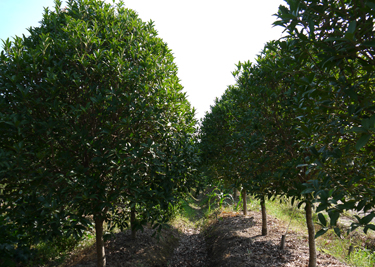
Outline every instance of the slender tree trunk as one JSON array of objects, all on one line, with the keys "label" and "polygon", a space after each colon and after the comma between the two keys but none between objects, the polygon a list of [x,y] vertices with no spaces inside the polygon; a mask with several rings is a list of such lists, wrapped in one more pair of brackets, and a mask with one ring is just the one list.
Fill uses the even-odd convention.
[{"label": "slender tree trunk", "polygon": [[131,210],[131,219],[130,217],[131,225],[131,239],[134,240],[136,239],[136,235],[135,222],[136,218],[135,220],[135,207],[132,207]]},{"label": "slender tree trunk", "polygon": [[315,243],[315,232],[313,220],[312,215],[312,207],[311,203],[307,202],[306,203],[305,209],[306,215],[306,221],[308,230],[309,250],[309,263],[308,267],[316,267],[317,265],[317,257]]},{"label": "slender tree trunk", "polygon": [[243,214],[246,215],[247,215],[247,197],[246,190],[244,189],[242,190],[243,206]]},{"label": "slender tree trunk", "polygon": [[265,199],[263,195],[260,201],[262,217],[262,236],[266,236],[268,234],[267,223],[267,216],[266,212]]},{"label": "slender tree trunk", "polygon": [[101,218],[95,218],[95,222],[96,238],[97,259],[97,266],[100,267],[105,267],[106,265],[106,259],[104,243],[103,234],[103,224],[104,220]]},{"label": "slender tree trunk", "polygon": [[233,196],[234,200],[238,199],[239,193],[238,189],[236,188],[234,188],[234,191]]}]

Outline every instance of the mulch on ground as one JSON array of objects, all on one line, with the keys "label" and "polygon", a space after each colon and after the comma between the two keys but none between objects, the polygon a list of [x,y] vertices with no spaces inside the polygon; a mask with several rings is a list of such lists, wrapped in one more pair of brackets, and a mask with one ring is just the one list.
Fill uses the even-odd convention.
[{"label": "mulch on ground", "polygon": [[[129,231],[117,234],[110,240],[106,242],[107,266],[112,267],[128,266],[126,267],[146,266],[155,267],[159,266],[174,267],[212,267],[241,266],[254,267],[267,266],[304,267],[308,265],[308,243],[307,236],[296,232],[290,231],[287,236],[284,250],[279,249],[281,237],[285,232],[286,227],[285,223],[272,216],[268,216],[268,236],[261,236],[261,213],[256,211],[249,211],[247,216],[233,212],[222,212],[202,231],[186,226],[180,233],[174,228],[163,230],[163,238],[159,241],[151,236],[154,231],[146,228],[143,233],[138,231],[136,240],[131,240]],[[87,267],[96,266],[96,259],[95,246],[76,256],[71,258],[70,262],[64,266]],[[317,260],[319,266],[342,267],[347,265],[324,253],[318,251]]]},{"label": "mulch on ground", "polygon": [[[268,215],[268,236],[261,236],[261,212],[249,211],[247,217],[236,213],[221,213],[218,218],[206,231],[206,240],[211,264],[208,266],[249,266],[253,267],[262,266],[291,266],[295,267],[304,266],[308,266],[308,256],[309,256],[307,236],[291,231],[287,235],[284,251],[279,249],[282,235],[285,234],[286,226],[282,221]],[[324,253],[318,251],[317,256],[317,260],[318,266],[330,266],[335,267],[348,266],[333,257]]]}]

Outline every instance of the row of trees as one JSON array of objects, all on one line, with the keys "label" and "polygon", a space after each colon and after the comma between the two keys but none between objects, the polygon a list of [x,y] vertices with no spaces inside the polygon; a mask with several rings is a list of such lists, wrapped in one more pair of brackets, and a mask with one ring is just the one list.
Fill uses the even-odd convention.
[{"label": "row of trees", "polygon": [[[336,1],[310,0],[287,0],[288,7],[280,6],[275,24],[285,28],[287,35],[280,40],[268,42],[254,64],[250,62],[239,63],[233,74],[236,78],[236,84],[229,87],[222,97],[217,100],[202,122],[201,133],[201,149],[211,174],[247,191],[261,200],[264,220],[262,233],[266,234],[266,223],[264,197],[286,196],[305,204],[306,218],[309,237],[310,256],[309,267],[316,266],[316,254],[314,238],[325,233],[331,226],[339,236],[341,234],[336,221],[344,210],[364,211],[368,214],[352,224],[350,230],[363,226],[366,233],[368,229],[375,230],[375,225],[370,223],[375,214],[371,209],[375,206],[374,155],[375,106],[374,101],[375,46],[374,31],[375,2],[371,1],[354,0]],[[317,212],[328,211],[329,221],[320,213],[319,218],[322,228],[316,235],[312,218],[312,203],[317,203]]]},{"label": "row of trees", "polygon": [[30,28],[28,37],[16,37],[13,41],[5,40],[0,60],[0,250],[4,264],[13,264],[11,260],[17,255],[26,259],[33,245],[67,235],[81,236],[91,224],[95,224],[98,266],[106,266],[103,235],[103,222],[125,228],[131,220],[133,232],[149,222],[160,230],[171,215],[171,208],[193,184],[194,167],[198,161],[195,143],[195,125],[194,112],[182,91],[171,51],[158,35],[152,23],[143,23],[134,11],[125,8],[122,2],[112,5],[100,0],[67,0],[67,8],[61,9],[61,1],[57,0],[54,12],[46,9],[39,27]]},{"label": "row of trees", "polygon": [[[56,1],[55,11],[46,10],[39,27],[29,29],[30,36],[5,41],[0,60],[0,252],[10,258],[30,254],[30,248],[37,243],[68,235],[80,236],[91,224],[95,224],[98,261],[98,266],[105,266],[103,222],[124,228],[131,221],[133,232],[149,222],[160,229],[171,215],[170,208],[194,183],[194,167],[198,162],[196,145],[194,112],[182,92],[172,54],[151,24],[142,22],[134,11],[124,8],[123,3],[112,5],[99,0],[69,0],[66,9],[61,9],[61,1]],[[247,62],[239,63],[234,73],[237,83],[229,88],[203,120],[199,145],[209,174],[243,189],[244,200],[247,192],[256,196],[261,202],[263,218],[262,235],[267,235],[265,197],[286,196],[305,204],[310,250],[310,267],[316,266],[315,236],[319,236],[332,227],[340,234],[337,222],[340,212],[350,209],[369,211],[375,206],[375,194],[373,160],[375,120],[374,89],[374,27],[375,3],[371,0],[287,0],[288,7],[280,7],[275,24],[285,28],[287,36],[281,40],[268,42],[254,64]],[[330,219],[329,224],[323,215],[318,215],[323,229],[315,235],[311,204],[318,202],[317,211],[327,211]],[[362,225],[366,231],[375,227],[370,221],[375,217],[375,213],[371,212],[352,224],[350,231]]]}]

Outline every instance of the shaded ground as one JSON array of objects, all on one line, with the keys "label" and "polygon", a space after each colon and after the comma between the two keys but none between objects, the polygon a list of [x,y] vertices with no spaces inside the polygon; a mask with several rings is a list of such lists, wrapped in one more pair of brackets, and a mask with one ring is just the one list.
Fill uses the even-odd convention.
[{"label": "shaded ground", "polygon": [[167,267],[203,267],[209,265],[209,261],[208,250],[204,234],[202,232],[202,225],[201,225],[204,214],[201,207],[200,199],[194,199],[195,205],[190,204],[186,203],[188,206],[184,208],[190,210],[190,215],[195,214],[189,218],[190,223],[182,221],[180,221],[177,227],[181,232],[178,246],[174,250],[172,255],[173,255],[168,263]]},{"label": "shaded ground", "polygon": [[[159,240],[152,236],[154,230],[146,228],[143,233],[141,232],[137,232],[136,240],[131,240],[130,235],[130,231],[116,234],[113,238],[105,243],[105,246],[107,258],[107,267],[120,267],[151,266],[158,267],[167,266],[167,262],[171,257],[174,249],[178,244],[178,231],[172,228],[167,230],[163,230],[161,239]],[[96,266],[96,251],[95,246],[92,246],[79,255],[72,257],[67,264],[62,265],[66,267],[92,267]]]},{"label": "shaded ground", "polygon": [[[132,241],[128,232],[116,234],[115,238],[106,243],[107,262],[109,267],[126,266],[134,266],[201,267],[248,266],[252,267],[261,266],[308,266],[308,245],[306,236],[293,232],[287,234],[285,250],[279,250],[281,236],[285,233],[286,225],[276,218],[268,216],[269,235],[260,237],[261,229],[261,216],[260,212],[249,211],[249,215],[245,216],[232,212],[221,212],[202,233],[198,226],[194,227],[182,222],[178,226],[180,232],[172,228],[163,232],[163,239],[159,242],[151,237],[153,230],[147,229],[142,233],[137,233],[137,240]],[[93,247],[78,257],[72,259],[66,266],[84,267],[95,266],[95,248]],[[347,265],[324,253],[318,252],[318,266],[330,266],[335,267]],[[197,221],[202,214],[198,209],[196,216]]]},{"label": "shaded ground", "polygon": [[[306,236],[293,232],[289,232],[286,238],[285,249],[281,251],[279,248],[281,237],[285,233],[286,225],[281,221],[268,215],[268,230],[269,232],[267,236],[261,236],[261,216],[260,212],[250,211],[247,216],[240,215],[235,213],[221,213],[218,217],[217,221],[210,226],[206,231],[206,239],[209,250],[208,254],[211,261],[211,266],[247,266],[251,267],[264,266],[308,266],[308,243]],[[318,252],[317,258],[318,266],[348,266],[340,262],[331,256],[320,252]]]},{"label": "shaded ground", "polygon": [[170,267],[201,267],[208,266],[209,257],[208,257],[206,243],[203,235],[198,230],[194,229],[187,229],[183,234],[180,239],[179,245],[175,248],[173,252],[173,256],[170,260],[167,266]]}]

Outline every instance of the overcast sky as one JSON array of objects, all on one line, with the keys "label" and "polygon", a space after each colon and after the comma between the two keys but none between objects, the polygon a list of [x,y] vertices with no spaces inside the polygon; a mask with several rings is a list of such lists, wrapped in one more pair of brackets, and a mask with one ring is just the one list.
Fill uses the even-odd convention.
[{"label": "overcast sky", "polygon": [[[272,27],[272,23],[277,19],[272,15],[276,13],[280,4],[285,4],[283,0],[234,0],[230,1],[210,0],[124,0],[126,7],[136,10],[141,19],[145,21],[153,20],[160,37],[166,42],[173,53],[179,69],[179,76],[191,103],[197,109],[197,118],[202,118],[209,109],[216,97],[221,97],[227,86],[236,83],[231,73],[239,61],[254,60],[267,41],[280,38],[282,34],[282,27]],[[54,0],[0,0],[0,39],[12,38],[16,35],[28,34],[26,28],[32,26],[38,26],[42,17],[43,7],[53,8]]]}]

